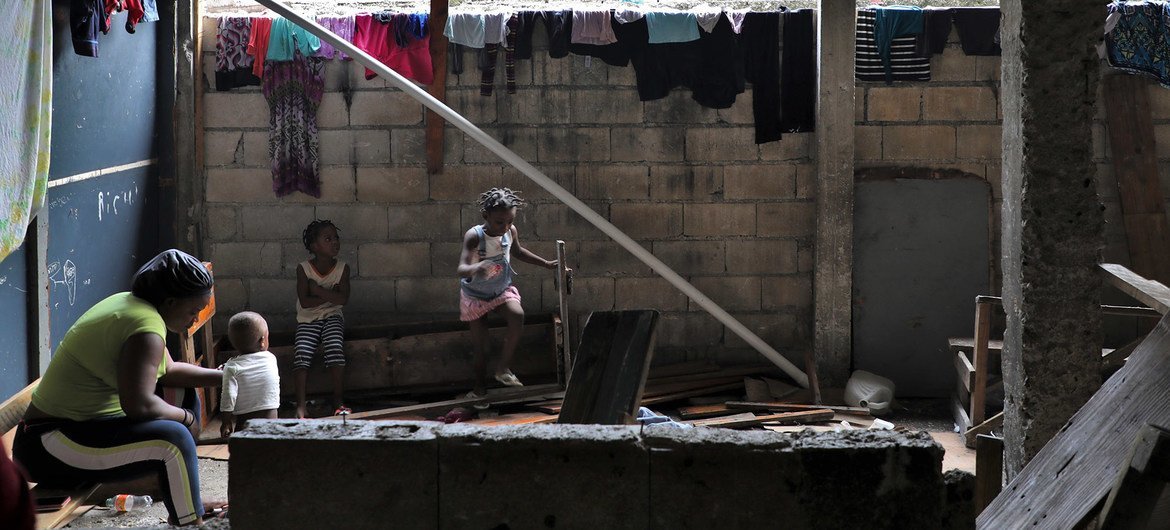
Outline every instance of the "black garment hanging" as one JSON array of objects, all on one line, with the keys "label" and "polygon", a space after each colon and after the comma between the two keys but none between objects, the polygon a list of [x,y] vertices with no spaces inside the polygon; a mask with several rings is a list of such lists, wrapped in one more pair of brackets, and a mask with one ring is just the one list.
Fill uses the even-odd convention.
[{"label": "black garment hanging", "polygon": [[755,123],[755,143],[760,144],[780,140],[783,132],[781,116],[781,13],[748,12],[745,16],[742,27],[741,38],[741,46],[744,57],[745,80],[752,83],[753,118]]},{"label": "black garment hanging", "polygon": [[878,52],[874,32],[876,14],[873,9],[858,9],[855,74],[858,81],[882,81],[888,84],[892,81],[930,81],[930,57],[920,57],[916,51],[916,36],[897,37],[892,40],[890,48],[890,71],[888,75],[883,61]]},{"label": "black garment hanging", "polygon": [[815,130],[815,116],[817,81],[815,46],[814,10],[808,9],[783,12],[783,47],[781,63],[780,92],[781,127],[784,132],[807,132]]},{"label": "black garment hanging", "polygon": [[933,55],[943,53],[952,27],[952,13],[950,9],[944,8],[923,8],[923,32],[916,37],[915,52],[920,57],[929,57]]},{"label": "black garment hanging", "polygon": [[[709,108],[728,108],[733,105],[737,94],[742,93],[745,87],[743,57],[739,49],[738,36],[734,34],[729,21],[724,16],[711,33],[700,32],[700,38],[691,42],[649,44],[648,39],[648,26],[645,18],[622,25],[630,29],[628,47],[635,72],[639,97],[643,102],[665,98],[672,89],[680,86],[690,88],[695,101]],[[624,44],[625,35],[618,39]]]},{"label": "black garment hanging", "polygon": [[1000,9],[996,7],[974,7],[970,8],[953,8],[953,18],[964,54],[978,56],[1001,56],[999,29],[1000,19]]}]

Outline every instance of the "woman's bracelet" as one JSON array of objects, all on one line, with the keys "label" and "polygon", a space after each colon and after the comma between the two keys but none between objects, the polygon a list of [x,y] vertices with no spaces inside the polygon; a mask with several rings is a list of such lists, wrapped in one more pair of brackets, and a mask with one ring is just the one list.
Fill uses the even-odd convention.
[{"label": "woman's bracelet", "polygon": [[[194,422],[194,416],[186,408],[181,409],[184,413],[184,417],[181,423],[186,427],[190,427]],[[188,417],[190,417],[190,423],[188,423]]]}]

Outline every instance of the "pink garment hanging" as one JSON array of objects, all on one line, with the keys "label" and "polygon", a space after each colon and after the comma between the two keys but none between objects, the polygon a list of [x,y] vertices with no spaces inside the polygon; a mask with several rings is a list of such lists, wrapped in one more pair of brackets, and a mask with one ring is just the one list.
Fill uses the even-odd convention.
[{"label": "pink garment hanging", "polygon": [[597,10],[591,11],[573,10],[572,17],[571,43],[595,45],[607,45],[616,43],[617,39],[612,27],[610,14],[608,10]]}]

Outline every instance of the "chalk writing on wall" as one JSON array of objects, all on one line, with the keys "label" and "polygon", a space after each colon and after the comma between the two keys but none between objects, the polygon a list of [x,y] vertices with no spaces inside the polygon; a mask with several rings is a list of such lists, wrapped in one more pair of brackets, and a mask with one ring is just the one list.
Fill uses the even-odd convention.
[{"label": "chalk writing on wall", "polygon": [[60,261],[55,261],[49,264],[47,268],[47,274],[52,289],[63,288],[67,291],[70,306],[74,305],[76,299],[77,281],[77,267],[71,259],[66,259],[63,266]]},{"label": "chalk writing on wall", "polygon": [[97,209],[99,221],[103,220],[103,216],[107,217],[118,215],[118,208],[120,203],[123,206],[132,205],[138,192],[137,185],[131,190],[109,192],[99,191],[97,195],[98,208]]}]

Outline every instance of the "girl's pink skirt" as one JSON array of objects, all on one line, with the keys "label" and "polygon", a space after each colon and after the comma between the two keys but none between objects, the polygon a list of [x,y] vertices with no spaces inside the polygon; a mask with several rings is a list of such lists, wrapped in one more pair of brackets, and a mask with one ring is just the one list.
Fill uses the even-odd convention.
[{"label": "girl's pink skirt", "polygon": [[520,295],[515,286],[509,286],[501,295],[489,300],[484,300],[471,297],[460,291],[460,302],[461,321],[473,321],[481,318],[489,313],[496,308],[511,300],[514,300],[519,303],[521,299]]}]

